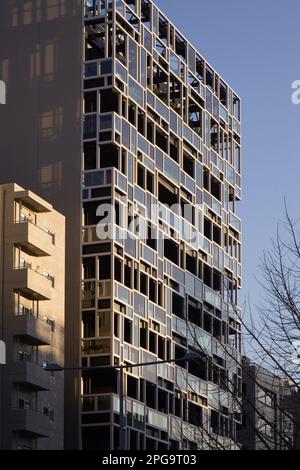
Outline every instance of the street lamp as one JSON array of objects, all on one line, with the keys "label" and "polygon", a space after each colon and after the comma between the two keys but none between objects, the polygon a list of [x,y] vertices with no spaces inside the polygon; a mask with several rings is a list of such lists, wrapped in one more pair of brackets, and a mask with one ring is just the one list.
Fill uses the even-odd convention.
[{"label": "street lamp", "polygon": [[170,363],[187,362],[199,359],[199,354],[192,352],[187,353],[182,357],[177,359],[173,359],[156,361],[146,362],[134,364],[116,365],[105,365],[86,367],[63,367],[57,364],[45,362],[42,364],[42,368],[46,371],[50,372],[73,371],[83,371],[106,370],[120,370],[119,383],[119,395],[120,407],[119,411],[120,415],[119,432],[119,444],[120,450],[126,450],[127,445],[126,440],[125,428],[124,423],[124,370],[129,369],[140,367],[155,365],[165,364]]}]

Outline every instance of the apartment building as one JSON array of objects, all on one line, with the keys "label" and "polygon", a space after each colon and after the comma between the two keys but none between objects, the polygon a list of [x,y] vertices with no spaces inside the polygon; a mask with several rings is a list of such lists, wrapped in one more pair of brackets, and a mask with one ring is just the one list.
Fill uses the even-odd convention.
[{"label": "apartment building", "polygon": [[276,375],[255,363],[251,362],[249,358],[243,357],[243,381],[242,385],[243,393],[243,418],[238,430],[238,438],[244,450],[290,450],[295,449],[297,430],[295,427],[295,419],[293,411],[297,409],[298,399],[292,395],[292,387],[286,382]]},{"label": "apartment building", "polygon": [[63,428],[64,380],[63,375],[52,376],[41,367],[44,361],[64,363],[64,321],[65,231],[64,217],[54,210],[52,206],[31,192],[15,184],[0,185],[0,244],[1,248],[0,263],[0,323],[1,335],[6,345],[6,364],[1,366],[0,420],[1,424],[0,437],[0,449],[61,449],[63,445]]},{"label": "apartment building", "polygon": [[[21,0],[16,4],[3,0],[0,34],[0,77],[7,81],[9,97],[4,124],[4,138],[0,140],[0,153],[9,156],[0,178],[16,178],[19,183],[39,193],[67,217],[66,311],[66,365],[83,366],[130,364],[183,357],[186,351],[197,351],[201,357],[198,362],[181,363],[130,369],[124,374],[126,446],[140,449],[237,448],[236,426],[240,419],[241,367],[241,328],[238,291],[241,286],[241,221],[238,215],[238,203],[241,198],[241,102],[238,95],[151,0],[46,0],[38,4]],[[119,373],[89,372],[70,375],[66,378],[65,448],[119,449]],[[18,37],[22,37],[23,54],[18,54]],[[111,206],[116,210],[109,219],[106,215]],[[16,125],[20,136],[15,139]]]},{"label": "apartment building", "polygon": [[[236,424],[239,420],[241,326],[236,294],[241,284],[241,222],[237,215],[238,202],[241,197],[240,98],[163,13],[150,1],[131,0],[112,2],[86,2],[85,15],[83,166],[84,173],[83,208],[83,234],[82,362],[86,365],[150,362],[183,357],[187,351],[198,351],[200,359],[193,363],[144,367],[127,371],[125,379],[126,402],[125,406],[127,446],[132,449],[205,448],[237,448]],[[95,371],[83,375],[82,420],[82,448],[118,448],[118,375],[100,375]],[[109,203],[117,210],[114,218],[102,220],[96,208]],[[111,236],[102,242],[104,238],[105,229]]]}]

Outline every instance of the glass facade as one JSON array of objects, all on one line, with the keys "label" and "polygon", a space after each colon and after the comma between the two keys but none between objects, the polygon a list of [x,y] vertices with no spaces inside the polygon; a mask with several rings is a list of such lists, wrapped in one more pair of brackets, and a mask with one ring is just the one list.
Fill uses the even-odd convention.
[{"label": "glass facade", "polygon": [[[82,362],[84,366],[127,364],[182,358],[187,351],[198,352],[199,361],[132,368],[125,373],[125,421],[128,447],[132,449],[206,449],[218,447],[236,448],[236,427],[240,420],[240,395],[241,329],[238,291],[241,286],[241,221],[236,213],[241,194],[241,105],[237,95],[150,0],[89,1],[85,9],[84,114],[83,143],[83,228]],[[82,378],[82,448],[119,448],[119,430],[118,373],[85,372]],[[108,217],[109,206],[113,208],[114,216]]]}]

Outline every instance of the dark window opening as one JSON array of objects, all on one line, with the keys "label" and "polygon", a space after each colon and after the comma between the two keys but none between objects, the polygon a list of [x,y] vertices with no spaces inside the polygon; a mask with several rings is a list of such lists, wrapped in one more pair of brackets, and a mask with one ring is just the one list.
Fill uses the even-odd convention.
[{"label": "dark window opening", "polygon": [[94,311],[90,311],[88,312],[84,312],[82,313],[83,333],[83,337],[86,338],[92,338],[96,336],[95,331],[95,313]]},{"label": "dark window opening", "polygon": [[146,405],[153,409],[156,409],[156,386],[153,384],[147,381],[146,382]]},{"label": "dark window opening", "polygon": [[156,228],[149,223],[147,227],[147,238],[146,242],[149,247],[156,251],[157,249],[157,232]]},{"label": "dark window opening", "polygon": [[179,161],[179,140],[171,134],[170,137],[170,157],[175,161],[178,163]]},{"label": "dark window opening", "polygon": [[124,341],[130,344],[132,344],[132,321],[126,318],[124,318]]},{"label": "dark window opening", "polygon": [[226,107],[227,107],[227,86],[221,82],[220,83],[220,100],[222,104]]},{"label": "dark window opening", "polygon": [[144,189],[145,189],[145,170],[143,166],[139,164],[138,165],[137,178],[137,182],[140,187]]},{"label": "dark window opening", "polygon": [[128,262],[125,262],[124,271],[124,285],[129,288],[132,288],[132,270],[130,262],[126,261]]},{"label": "dark window opening", "polygon": [[114,146],[116,145],[106,144],[108,145],[100,145],[100,168],[107,168],[114,167],[118,169],[119,169],[119,152],[118,147]]},{"label": "dark window opening", "polygon": [[156,130],[156,145],[162,150],[166,153],[168,152],[168,136],[158,128]]},{"label": "dark window opening", "polygon": [[218,271],[214,269],[213,272],[213,288],[216,292],[221,293],[222,279],[222,274]]},{"label": "dark window opening", "polygon": [[140,292],[146,296],[148,296],[148,276],[141,272],[140,275]]},{"label": "dark window opening", "polygon": [[127,58],[126,49],[126,36],[123,31],[119,28],[117,26],[116,31],[116,56],[120,62],[126,65],[126,56]]},{"label": "dark window opening", "polygon": [[135,399],[138,399],[138,380],[133,377],[129,375],[127,375],[127,393],[128,397]]},{"label": "dark window opening", "polygon": [[190,272],[195,275],[197,275],[197,257],[192,254],[186,253],[186,269]]},{"label": "dark window opening", "polygon": [[192,99],[189,99],[188,118],[189,125],[198,135],[202,136],[202,111],[200,106],[195,103]]},{"label": "dark window opening", "polygon": [[165,339],[160,336],[158,336],[158,355],[159,359],[164,360],[166,359],[165,350]]},{"label": "dark window opening", "polygon": [[138,115],[138,132],[144,136],[145,134],[145,113],[143,111],[139,110]]},{"label": "dark window opening", "polygon": [[103,113],[110,112],[114,112],[118,113],[119,109],[119,104],[118,106],[119,100],[119,95],[111,90],[102,90],[100,93],[100,112]]},{"label": "dark window opening", "polygon": [[188,307],[188,317],[189,321],[196,325],[200,327],[202,327],[202,311],[201,304],[192,302],[194,303],[189,302]]},{"label": "dark window opening", "polygon": [[147,349],[147,323],[143,321],[140,321],[140,347],[144,349]]},{"label": "dark window opening", "polygon": [[212,239],[212,222],[208,219],[205,216],[204,221],[204,236],[210,240]]},{"label": "dark window opening", "polygon": [[204,169],[203,174],[203,186],[205,190],[209,191],[209,171],[206,169]]},{"label": "dark window opening", "polygon": [[216,319],[213,319],[213,337],[219,340],[220,342],[222,339],[222,325],[220,321]]},{"label": "dark window opening", "polygon": [[136,106],[134,104],[130,103],[129,102],[128,109],[128,119],[130,123],[134,126],[136,126]]},{"label": "dark window opening", "polygon": [[111,257],[109,256],[103,256],[99,257],[99,280],[111,279]]},{"label": "dark window opening", "polygon": [[196,75],[198,79],[202,82],[203,82],[204,78],[204,63],[203,59],[202,59],[198,56],[196,56]]},{"label": "dark window opening", "polygon": [[153,90],[154,94],[158,96],[167,106],[168,104],[168,94],[169,90],[168,81],[168,75],[159,67],[155,64],[153,66]]},{"label": "dark window opening", "polygon": [[141,0],[141,21],[150,31],[151,25],[151,5],[149,1],[150,0]]},{"label": "dark window opening", "polygon": [[160,389],[158,389],[158,411],[162,412],[163,413],[167,413],[168,411],[168,393]]},{"label": "dark window opening", "polygon": [[83,258],[83,263],[84,279],[94,279],[96,276],[95,262],[95,258],[93,257],[89,257],[91,258]]},{"label": "dark window opening", "polygon": [[216,179],[212,177],[211,180],[211,193],[214,197],[220,201],[221,201],[221,183]]},{"label": "dark window opening", "polygon": [[151,302],[157,303],[157,294],[156,283],[151,277],[149,280],[149,298]]},{"label": "dark window opening", "polygon": [[185,61],[187,54],[186,47],[187,45],[185,40],[176,32],[175,35],[175,50],[176,54],[182,58]]},{"label": "dark window opening", "polygon": [[195,223],[195,209],[193,205],[188,201],[184,200],[186,199],[181,198],[180,200],[181,212],[182,216],[191,224],[194,225]]},{"label": "dark window opening", "polygon": [[155,354],[156,354],[157,350],[156,345],[156,334],[154,333],[155,332],[149,331],[149,351]]},{"label": "dark window opening", "polygon": [[183,168],[186,173],[193,178],[195,177],[195,161],[193,157],[188,155],[184,153],[183,158]]},{"label": "dark window opening", "polygon": [[122,281],[122,262],[119,258],[115,257],[114,268],[114,279],[119,282],[121,283]]},{"label": "dark window opening", "polygon": [[176,243],[169,239],[165,239],[164,242],[164,256],[171,261],[177,265],[178,265],[179,259],[179,247]]},{"label": "dark window opening", "polygon": [[214,224],[213,227],[213,241],[219,245],[221,246],[221,228],[220,228]]},{"label": "dark window opening", "polygon": [[214,78],[214,74],[212,70],[207,66],[206,67],[206,86],[208,86],[213,92],[214,90],[214,82],[213,84]]},{"label": "dark window opening", "polygon": [[205,358],[200,356],[198,357],[196,361],[189,361],[188,366],[189,373],[205,381],[207,380],[207,362]]},{"label": "dark window opening", "polygon": [[154,194],[154,176],[151,172],[147,171],[147,190],[153,194]]},{"label": "dark window opening", "polygon": [[90,113],[97,112],[97,93],[95,92],[91,92],[87,93],[84,93],[84,112],[86,113]]},{"label": "dark window opening", "polygon": [[184,314],[184,298],[180,296],[174,292],[172,292],[172,314],[176,315],[178,317],[183,319],[185,315]]},{"label": "dark window opening", "polygon": [[204,264],[204,268],[203,272],[204,272],[203,278],[204,284],[208,286],[208,287],[212,287],[212,270],[208,265]]},{"label": "dark window opening", "polygon": [[97,151],[96,142],[85,142],[83,151],[84,153],[84,171],[94,169],[98,168],[97,167]]},{"label": "dark window opening", "polygon": [[172,74],[170,77],[170,105],[173,110],[180,115],[182,115],[182,106],[181,102],[182,98],[182,87],[180,81],[176,79]]},{"label": "dark window opening", "polygon": [[114,314],[114,336],[118,338],[119,338],[119,333],[120,335],[119,328],[119,314],[115,313]]},{"label": "dark window opening", "polygon": [[174,191],[173,191],[160,183],[159,184],[158,197],[159,201],[163,204],[166,204],[170,206],[177,204],[178,204],[178,196],[175,192],[175,188]]},{"label": "dark window opening", "polygon": [[180,367],[185,368],[186,370],[188,361],[181,361],[181,359],[185,356],[186,352],[186,350],[179,346],[180,345],[175,344],[175,360],[179,360],[180,361],[179,363]]},{"label": "dark window opening", "polygon": [[105,58],[105,28],[99,23],[98,27],[90,26],[87,27],[87,34],[85,44],[85,60],[87,61],[97,59]]},{"label": "dark window opening", "polygon": [[[104,215],[99,216],[98,214],[97,216],[97,210],[99,206],[99,202],[85,202],[83,206],[84,211],[83,209],[84,214],[83,221],[84,226],[92,225],[96,225],[104,219],[108,218],[110,213],[106,212],[105,211]],[[104,200],[100,203],[106,204],[110,204],[112,200],[108,199],[110,200]]]},{"label": "dark window opening", "polygon": [[188,405],[188,422],[193,425],[199,427],[203,426],[202,425],[202,407],[198,406],[195,404],[191,402],[189,402]]},{"label": "dark window opening", "polygon": [[147,122],[147,137],[148,141],[150,141],[153,145],[154,141],[154,126],[152,122],[148,121]]}]

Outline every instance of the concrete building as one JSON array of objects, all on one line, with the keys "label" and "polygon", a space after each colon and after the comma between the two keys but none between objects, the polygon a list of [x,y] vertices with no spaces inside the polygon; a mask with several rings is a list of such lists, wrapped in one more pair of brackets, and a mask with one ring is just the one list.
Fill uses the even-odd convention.
[{"label": "concrete building", "polygon": [[[0,78],[7,82],[8,95],[0,154],[8,157],[0,179],[14,176],[20,184],[30,187],[51,202],[67,217],[66,362],[67,366],[146,362],[156,359],[180,357],[189,349],[202,353],[201,363],[147,367],[127,373],[125,383],[126,436],[129,448],[236,448],[236,425],[240,418],[238,399],[241,382],[241,326],[237,295],[241,282],[241,222],[236,212],[241,196],[241,99],[151,0],[45,0],[41,3],[3,0],[0,24]],[[118,448],[118,374],[100,374],[84,374],[80,387],[79,377],[70,375],[66,383],[65,448]],[[97,212],[98,206],[107,203],[116,209],[116,218],[104,222],[105,212]],[[145,237],[128,226],[137,221],[147,231]],[[104,224],[114,236],[107,239],[103,236]],[[20,40],[23,53],[18,54]]]},{"label": "concrete building", "polygon": [[6,364],[1,366],[0,393],[0,449],[61,449],[63,445],[63,407],[64,381],[63,376],[51,376],[41,368],[41,364],[45,361],[64,363],[64,314],[65,292],[64,288],[65,268],[65,224],[64,217],[55,211],[52,206],[31,192],[15,184],[0,185],[0,248],[0,327],[1,335],[6,345]]},{"label": "concrete building", "polygon": [[291,405],[293,403],[291,395],[292,389],[287,382],[284,381],[274,374],[244,357],[243,360],[243,419],[238,431],[238,439],[241,443],[244,450],[290,450],[295,448],[295,430],[294,421]]}]

